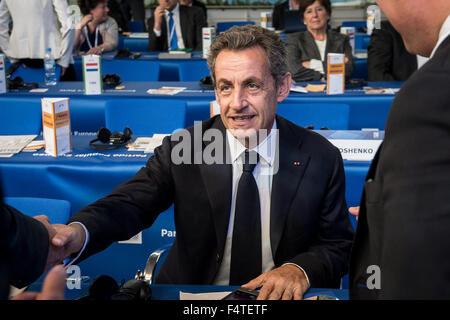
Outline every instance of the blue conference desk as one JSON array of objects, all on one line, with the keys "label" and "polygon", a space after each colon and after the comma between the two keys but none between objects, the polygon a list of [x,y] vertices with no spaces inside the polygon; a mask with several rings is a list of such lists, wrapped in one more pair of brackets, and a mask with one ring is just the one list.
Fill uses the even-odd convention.
[{"label": "blue conference desk", "polygon": [[[72,215],[85,206],[110,193],[114,187],[131,178],[146,162],[150,155],[142,152],[128,152],[125,148],[112,151],[94,151],[89,148],[89,140],[93,137],[85,136],[72,136],[73,152],[56,158],[45,154],[43,150],[35,152],[22,152],[10,158],[0,158],[0,174],[4,195],[10,197],[39,197],[69,200],[72,206]],[[151,227],[142,232],[140,243],[115,243],[105,250],[93,256],[79,264],[83,276],[87,276],[91,280],[100,274],[107,274],[119,281],[133,278],[138,268],[143,270],[147,259],[150,253],[159,248],[170,246],[174,239],[175,229],[173,218],[173,208],[169,208],[166,212],[162,213]],[[344,165],[346,180],[346,197],[349,206],[359,205],[364,179],[369,167],[369,162],[344,161]],[[351,217],[353,225],[355,225],[354,217]]]},{"label": "blue conference desk", "polygon": [[[39,123],[41,118],[40,110],[41,106],[40,99],[44,97],[70,97],[71,124],[73,131],[86,132],[95,132],[101,127],[105,127],[105,107],[108,101],[120,99],[124,102],[124,108],[133,102],[146,103],[158,98],[179,99],[185,101],[187,109],[186,126],[192,126],[195,120],[199,121],[208,119],[210,115],[210,107],[209,103],[215,99],[214,91],[201,88],[197,82],[125,82],[121,85],[125,86],[123,90],[107,89],[100,95],[84,95],[83,82],[61,82],[53,87],[49,87],[46,93],[32,93],[27,90],[14,90],[4,94],[0,94],[0,110],[3,106],[3,114],[8,113],[8,122],[15,123],[20,123],[24,121],[24,117],[33,115]],[[303,93],[291,92],[283,103],[292,103],[296,104],[307,103],[335,103],[348,104],[350,108],[349,130],[357,130],[364,128],[378,128],[383,131],[385,123],[394,95],[390,94],[366,94],[362,88],[348,89],[341,95],[327,95],[323,93]],[[164,86],[185,87],[184,91],[172,96],[162,95],[152,95],[147,93],[147,89],[156,89]],[[370,82],[368,86],[388,88],[399,88],[403,82]],[[41,88],[46,86],[40,83]]]}]

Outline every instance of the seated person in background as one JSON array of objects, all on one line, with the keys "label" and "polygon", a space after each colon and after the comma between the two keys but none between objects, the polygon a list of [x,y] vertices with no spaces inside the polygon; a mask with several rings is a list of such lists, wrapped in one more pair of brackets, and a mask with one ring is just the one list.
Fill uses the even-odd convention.
[{"label": "seated person in background", "polygon": [[114,19],[118,26],[118,32],[121,33],[126,32],[130,32],[130,29],[128,23],[128,19],[125,12],[124,11],[119,0],[108,0],[107,6],[108,4],[109,11],[108,15],[112,18]]},{"label": "seated person in background", "polygon": [[100,54],[105,51],[112,51],[117,47],[118,41],[118,26],[115,20],[108,16],[109,9],[106,0],[78,0],[78,4],[83,15],[80,23],[76,27],[75,34],[74,49],[77,54],[83,52],[87,54]]},{"label": "seated person in background", "polygon": [[[353,236],[345,199],[345,180],[343,163],[339,150],[318,134],[298,126],[276,114],[277,104],[289,96],[291,80],[286,61],[286,50],[279,35],[258,25],[234,26],[216,37],[210,49],[208,64],[222,114],[166,138],[147,163],[132,179],[120,185],[109,195],[86,207],[70,218],[67,225],[54,225],[58,232],[52,244],[63,246],[67,255],[80,252],[80,260],[107,248],[114,241],[125,239],[152,225],[158,215],[173,204],[176,229],[175,241],[155,278],[157,283],[209,285],[244,285],[251,290],[261,287],[258,299],[300,299],[309,287],[324,288],[339,287],[341,277],[346,274]],[[214,135],[214,139],[202,142],[203,137]],[[194,151],[194,145],[200,144],[200,150]]]},{"label": "seated person in background", "polygon": [[166,51],[178,49],[185,49],[189,48],[195,51],[202,51],[202,28],[206,26],[206,21],[203,12],[200,8],[195,6],[189,7],[180,5],[177,0],[158,0],[159,5],[153,12],[151,17],[148,22],[149,34],[149,41],[148,45],[149,51]]},{"label": "seated person in background", "polygon": [[206,6],[203,2],[196,0],[181,0],[179,1],[180,5],[188,6],[190,7],[194,6],[198,7],[202,9],[205,15],[205,21],[207,21],[207,10]]},{"label": "seated person in background", "polygon": [[427,58],[411,54],[407,51],[400,35],[392,26],[389,21],[381,21],[381,29],[375,29],[372,33],[368,47],[368,81],[406,81],[410,75],[428,60]]},{"label": "seated person in background", "polygon": [[285,17],[289,11],[298,11],[299,9],[300,0],[288,0],[274,6],[274,8],[272,14],[272,26],[277,30],[284,30],[285,28]]},{"label": "seated person in background", "polygon": [[331,16],[331,5],[330,0],[302,0],[300,4],[300,14],[303,19],[308,31],[293,33],[287,35],[286,45],[288,54],[288,65],[290,73],[295,81],[317,81],[322,79],[327,72],[327,57],[328,53],[345,53],[345,75],[348,79],[353,72],[354,64],[352,49],[350,45],[348,36],[339,33],[328,28],[328,22]]},{"label": "seated person in background", "polygon": [[[0,48],[12,62],[19,62],[27,67],[36,68],[44,68],[43,61],[47,48],[51,48],[52,56],[57,64],[61,66],[61,81],[71,81],[75,80],[75,72],[73,66],[72,50],[73,46],[74,33],[71,27],[71,21],[66,0],[55,0],[51,1],[43,0],[36,0],[32,1],[22,0],[2,0],[0,3]],[[11,18],[13,27],[10,35],[8,25]]]}]

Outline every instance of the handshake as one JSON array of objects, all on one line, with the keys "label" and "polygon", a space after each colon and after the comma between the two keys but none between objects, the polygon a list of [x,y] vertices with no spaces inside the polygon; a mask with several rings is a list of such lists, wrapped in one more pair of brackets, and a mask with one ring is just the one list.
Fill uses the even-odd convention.
[{"label": "handshake", "polygon": [[63,263],[64,260],[73,254],[80,251],[85,243],[86,237],[85,231],[81,225],[76,223],[70,225],[56,224],[50,224],[49,218],[45,215],[35,216],[34,218],[42,223],[47,229],[49,236],[49,248],[46,265],[44,272],[45,272],[55,265]]}]

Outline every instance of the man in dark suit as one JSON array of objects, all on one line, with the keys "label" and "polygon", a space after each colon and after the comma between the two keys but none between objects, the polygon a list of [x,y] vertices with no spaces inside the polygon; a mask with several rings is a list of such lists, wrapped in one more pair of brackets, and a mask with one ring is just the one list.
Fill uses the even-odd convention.
[{"label": "man in dark suit", "polygon": [[368,81],[406,81],[413,72],[417,70],[418,65],[417,60],[417,56],[410,53],[406,50],[400,35],[392,26],[388,21],[381,21],[381,29],[375,29],[372,33],[368,47]]},{"label": "man in dark suit", "polygon": [[[24,215],[12,207],[4,204],[2,200],[1,187],[0,188],[0,300],[7,299],[9,294],[10,285],[21,288],[30,284],[38,278],[51,264],[55,264],[62,258],[60,250],[49,250],[50,240],[56,233],[45,216],[40,216],[33,218]],[[54,274],[50,276],[48,285],[44,293],[40,298],[49,299],[60,297],[64,295],[65,277],[65,270],[62,271],[58,269]],[[21,299],[31,299],[36,297],[36,294],[28,293],[20,296]],[[52,287],[52,283],[56,285],[56,289]],[[63,282],[62,289],[60,283]]]},{"label": "man in dark suit", "polygon": [[195,6],[189,7],[179,5],[178,0],[158,0],[159,6],[153,12],[152,17],[148,20],[149,36],[149,41],[148,45],[149,51],[165,51],[177,49],[184,49],[189,48],[195,51],[202,51],[202,28],[206,26],[206,21],[203,12],[200,8]]},{"label": "man in dark suit", "polygon": [[[346,210],[344,172],[340,152],[320,135],[302,128],[276,115],[277,104],[289,95],[291,80],[286,63],[286,52],[281,39],[276,33],[257,26],[232,27],[217,37],[211,47],[208,61],[215,87],[216,98],[221,108],[221,115],[166,138],[147,163],[132,179],[119,186],[108,196],[84,208],[70,219],[70,226],[57,226],[59,231],[55,238],[61,241],[69,254],[78,252],[86,245],[80,260],[100,251],[119,239],[127,239],[141,230],[150,226],[159,214],[174,204],[176,239],[156,278],[156,283],[244,285],[252,290],[261,287],[259,299],[300,299],[309,287],[338,287],[341,278],[346,272],[353,232]],[[253,168],[249,170],[242,157],[249,151],[258,156]],[[246,229],[241,230],[249,217],[253,219]],[[251,184],[241,189],[242,179]],[[251,275],[239,278],[247,270]],[[247,263],[235,264],[247,258]]]},{"label": "man in dark suit", "polygon": [[450,79],[450,2],[446,0],[378,0],[378,5],[401,36],[409,53],[430,57],[429,61],[411,76],[404,84],[394,99],[386,125],[386,134],[368,173],[364,188],[350,267],[350,298],[369,299],[450,299],[450,293],[450,241],[448,235],[450,224],[450,111],[450,91],[448,86]]}]

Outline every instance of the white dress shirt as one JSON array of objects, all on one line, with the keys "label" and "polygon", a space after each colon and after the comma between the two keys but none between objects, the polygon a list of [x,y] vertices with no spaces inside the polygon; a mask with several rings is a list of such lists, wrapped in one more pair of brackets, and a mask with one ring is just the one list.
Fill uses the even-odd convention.
[{"label": "white dress shirt", "polygon": [[[182,36],[181,26],[180,21],[180,19],[179,2],[171,12],[173,13],[174,24],[175,28],[174,32],[176,32],[177,38],[177,44],[179,49],[184,49],[185,47],[184,42]],[[165,9],[165,18],[167,30],[167,34],[168,48],[170,48],[171,36],[171,31],[169,28],[169,11]],[[154,32],[157,37],[161,37],[161,30],[157,31],[158,30],[153,29]]]},{"label": "white dress shirt", "polygon": [[[261,215],[261,237],[262,259],[262,273],[269,271],[275,267],[273,259],[270,237],[270,219],[271,197],[273,174],[277,172],[278,160],[278,147],[278,132],[275,120],[272,128],[268,136],[261,143],[251,150],[257,152],[259,156],[259,161],[254,169],[253,173],[259,192]],[[232,170],[233,174],[232,185],[232,200],[230,217],[227,235],[222,262],[213,284],[218,285],[229,285],[231,254],[237,188],[242,171],[242,155],[246,149],[227,129],[227,141],[230,152],[230,158],[232,162]],[[297,265],[293,264],[301,269],[304,273],[309,284],[308,278],[304,270]]]}]

